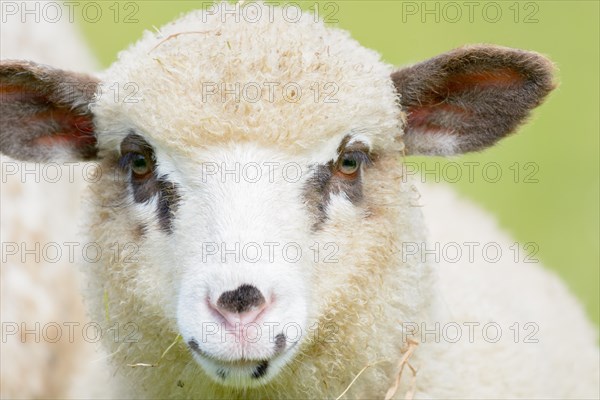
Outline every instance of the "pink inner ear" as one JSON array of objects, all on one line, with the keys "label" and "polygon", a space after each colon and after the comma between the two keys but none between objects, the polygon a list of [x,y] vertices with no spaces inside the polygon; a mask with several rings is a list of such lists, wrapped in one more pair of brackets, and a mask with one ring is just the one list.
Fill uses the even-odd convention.
[{"label": "pink inner ear", "polygon": [[[16,83],[8,84],[4,82],[0,85],[0,102],[1,112],[7,116],[2,122],[2,128],[6,130],[3,137],[13,141],[27,150],[18,151],[18,146],[12,146],[17,149],[14,154],[15,158],[32,159],[46,159],[52,155],[51,149],[68,150],[65,154],[60,155],[76,159],[88,160],[94,158],[97,152],[92,115],[85,105],[86,98],[83,94],[53,87],[50,83],[36,80],[20,83],[18,78]],[[77,106],[76,96],[82,104]]]},{"label": "pink inner ear", "polygon": [[465,92],[492,91],[496,90],[500,91],[523,84],[524,77],[512,68],[499,68],[482,71],[464,72],[454,74],[450,73],[445,77],[445,81],[427,96],[422,96],[420,104],[408,107],[408,129],[417,130],[422,133],[445,133],[452,132],[457,135],[463,133],[461,128],[473,117],[472,102],[465,96]]},{"label": "pink inner ear", "polygon": [[486,89],[496,87],[501,89],[517,85],[522,85],[524,79],[523,75],[511,68],[500,68],[491,70],[472,72],[467,72],[456,74],[451,74],[448,78],[445,87],[448,93],[461,92],[478,88]]},{"label": "pink inner ear", "polygon": [[45,136],[40,136],[33,139],[32,144],[36,146],[43,146],[50,147],[63,145],[78,148],[92,146],[97,142],[93,136],[73,135],[73,133],[61,133],[63,132]]},{"label": "pink inner ear", "polygon": [[22,103],[31,105],[35,104],[40,106],[43,111],[41,111],[29,116],[28,120],[36,125],[46,124],[50,129],[45,134],[31,138],[31,144],[35,146],[53,147],[57,145],[62,146],[68,146],[74,148],[84,148],[93,147],[96,143],[96,139],[93,133],[93,125],[90,116],[86,115],[78,115],[65,107],[54,104],[41,92],[33,90],[29,87],[25,86],[11,85],[3,85],[0,89],[0,95],[3,103]]},{"label": "pink inner ear", "polygon": [[89,115],[77,115],[65,108],[59,107],[54,107],[49,110],[35,114],[31,119],[41,121],[48,120],[52,120],[56,128],[45,135],[41,135],[34,138],[31,144],[49,147],[60,145],[64,146],[67,145],[73,148],[88,148],[93,147],[96,143],[96,138],[93,132],[93,124]]},{"label": "pink inner ear", "polygon": [[26,89],[22,86],[6,85],[2,85],[0,88],[0,98],[3,103],[26,102],[31,102],[40,103],[47,102],[46,97],[42,95],[38,92]]},{"label": "pink inner ear", "polygon": [[409,130],[418,130],[423,133],[447,133],[450,129],[447,127],[455,126],[457,121],[462,121],[470,115],[469,110],[458,105],[441,102],[433,105],[425,105],[417,107],[410,107],[408,110],[407,123]]}]

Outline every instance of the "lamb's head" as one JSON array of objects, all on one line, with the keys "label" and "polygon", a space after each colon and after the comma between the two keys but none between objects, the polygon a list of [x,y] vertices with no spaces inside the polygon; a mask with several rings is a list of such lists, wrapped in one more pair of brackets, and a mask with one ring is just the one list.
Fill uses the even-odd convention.
[{"label": "lamb's head", "polygon": [[[448,155],[483,149],[515,129],[552,88],[551,63],[534,53],[490,46],[465,47],[395,73],[374,52],[361,47],[344,32],[315,22],[311,14],[292,22],[266,12],[252,19],[223,18],[219,13],[194,12],[143,39],[128,50],[98,79],[31,63],[7,61],[1,63],[1,152],[25,160],[98,160],[103,175],[90,188],[92,194],[91,239],[107,249],[118,243],[136,243],[135,257],[114,258],[114,252],[107,250],[101,264],[90,266],[97,315],[104,315],[103,298],[111,304],[110,318],[144,323],[144,341],[162,335],[180,334],[195,359],[211,377],[225,385],[250,386],[273,379],[302,349],[319,342],[313,329],[334,318],[342,332],[370,298],[391,295],[381,286],[398,288],[419,277],[418,264],[401,266],[398,243],[421,235],[417,209],[411,206],[411,188],[402,177],[402,154]],[[382,299],[393,307],[418,308],[419,298],[404,304],[404,296]],[[407,286],[413,298],[417,289]]]}]

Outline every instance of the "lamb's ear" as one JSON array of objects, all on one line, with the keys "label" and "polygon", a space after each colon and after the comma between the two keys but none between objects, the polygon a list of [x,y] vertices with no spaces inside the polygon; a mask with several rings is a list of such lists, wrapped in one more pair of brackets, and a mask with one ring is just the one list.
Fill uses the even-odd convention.
[{"label": "lamb's ear", "polygon": [[404,140],[407,154],[438,155],[449,155],[480,150],[490,146],[516,129],[526,118],[531,110],[540,104],[544,98],[555,86],[553,82],[553,64],[546,58],[536,53],[502,47],[481,45],[456,49],[416,65],[394,72],[391,77],[400,96],[400,103],[407,115]]},{"label": "lamb's ear", "polygon": [[0,152],[14,158],[26,161],[73,160],[89,160],[96,156],[97,151],[91,112],[88,107],[97,89],[98,81],[86,75],[69,72],[26,61],[0,61]]}]

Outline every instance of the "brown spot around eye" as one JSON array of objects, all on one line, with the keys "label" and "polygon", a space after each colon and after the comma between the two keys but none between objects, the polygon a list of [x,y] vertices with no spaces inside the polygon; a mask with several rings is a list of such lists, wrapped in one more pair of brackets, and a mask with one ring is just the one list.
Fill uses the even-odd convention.
[{"label": "brown spot around eye", "polygon": [[153,197],[158,196],[157,209],[157,217],[160,228],[167,233],[172,233],[173,229],[173,215],[177,210],[180,199],[176,184],[169,181],[167,176],[157,176],[155,169],[155,160],[154,151],[151,145],[146,142],[144,138],[134,133],[130,133],[121,144],[122,159],[128,160],[132,155],[127,153],[134,153],[143,155],[150,164],[148,167],[148,172],[142,175],[137,175],[132,171],[130,184],[133,192],[133,198],[136,203],[145,203],[151,200]]},{"label": "brown spot around eye", "polygon": [[[332,194],[344,193],[349,200],[355,205],[359,205],[363,198],[360,163],[370,163],[370,157],[366,155],[368,148],[366,144],[356,141],[348,145],[351,138],[348,134],[342,141],[338,149],[339,158],[335,161],[331,161],[325,165],[318,165],[313,168],[313,176],[307,182],[305,190],[305,202],[309,210],[314,216],[313,230],[318,230],[327,221],[327,206]],[[340,162],[346,153],[356,153],[353,157],[360,166],[353,174],[345,174],[340,171]]]}]

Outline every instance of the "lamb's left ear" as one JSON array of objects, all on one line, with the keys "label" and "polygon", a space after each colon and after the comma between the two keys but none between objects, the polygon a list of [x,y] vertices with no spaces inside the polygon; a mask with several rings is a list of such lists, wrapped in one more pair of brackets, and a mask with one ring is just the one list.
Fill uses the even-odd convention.
[{"label": "lamb's left ear", "polygon": [[553,80],[553,64],[546,58],[536,53],[501,47],[484,45],[459,48],[416,65],[394,72],[391,77],[400,96],[400,103],[407,115],[404,140],[407,154],[438,155],[449,155],[480,150],[490,146],[516,129],[526,118],[531,110],[540,104],[548,93],[555,87]]},{"label": "lamb's left ear", "polygon": [[70,72],[31,62],[3,60],[0,64],[0,152],[14,158],[26,161],[40,161],[61,160],[68,161],[93,159],[97,154],[96,141],[93,126],[93,117],[88,105],[94,98],[99,83],[95,78],[82,74]]}]

